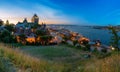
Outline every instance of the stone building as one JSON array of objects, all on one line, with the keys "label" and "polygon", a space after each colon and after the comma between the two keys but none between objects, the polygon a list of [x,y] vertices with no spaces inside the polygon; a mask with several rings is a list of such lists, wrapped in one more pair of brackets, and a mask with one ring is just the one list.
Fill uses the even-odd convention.
[{"label": "stone building", "polygon": [[46,30],[46,25],[44,24],[39,24],[39,18],[35,13],[34,16],[31,18],[31,22],[28,22],[26,17],[23,21],[24,22],[18,22],[15,26],[15,30],[14,34],[17,38],[17,41],[21,41],[18,39],[20,39],[19,35],[23,34],[27,37],[26,38],[27,43],[29,40],[30,43],[34,42],[35,44],[36,33],[35,35],[36,30]]}]

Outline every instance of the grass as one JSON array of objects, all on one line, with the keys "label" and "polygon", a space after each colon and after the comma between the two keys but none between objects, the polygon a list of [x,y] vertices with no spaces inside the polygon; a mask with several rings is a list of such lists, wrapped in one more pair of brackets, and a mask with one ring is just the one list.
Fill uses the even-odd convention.
[{"label": "grass", "polygon": [[86,53],[85,52],[79,51],[79,50],[68,47],[65,45],[58,45],[54,46],[24,46],[19,48],[19,50],[23,51],[23,53],[36,57],[40,59],[42,58],[43,59],[50,60],[48,61],[52,61],[55,62],[53,61],[60,62],[65,62],[66,63],[67,62],[72,63],[76,61],[76,60],[80,60],[82,55]]},{"label": "grass", "polygon": [[28,47],[24,47],[24,50],[22,47],[22,50],[29,53],[33,55],[41,55],[48,58],[49,56],[49,58],[52,57],[63,57],[72,56],[73,55],[71,50],[67,49],[68,48],[64,48],[61,46],[40,46],[35,48],[34,46],[26,46]]},{"label": "grass", "polygon": [[[0,47],[3,51],[3,53],[2,57],[9,59],[6,61],[13,63],[14,65],[13,67],[17,68],[17,70],[21,70],[23,72],[27,71],[30,72],[120,72],[120,53],[115,52],[110,55],[112,56],[108,56],[104,58],[99,58],[93,56],[96,56],[97,55],[92,55],[93,57],[92,58],[88,59],[86,59],[85,60],[84,55],[88,53],[89,52],[82,51],[78,49],[72,48],[69,46],[64,45],[50,46],[20,46],[17,48],[12,48],[8,46],[7,47],[2,44],[1,43]],[[3,63],[0,63],[0,70],[2,67],[2,70],[6,69]],[[7,72],[9,72],[8,70]]]},{"label": "grass", "polygon": [[0,45],[0,50],[1,48],[4,52],[4,55],[2,55],[6,58],[10,59],[11,62],[15,64],[14,65],[20,69],[21,70],[23,71],[21,72],[23,72],[29,69],[30,70],[32,70],[29,72],[51,72],[49,71],[56,72],[62,72],[64,70],[64,66],[61,64],[47,62],[47,61],[35,58],[28,55],[23,54],[23,53],[18,50],[14,50],[10,48],[5,47],[2,45]]},{"label": "grass", "polygon": [[87,62],[85,66],[84,67],[84,72],[120,72],[120,55],[112,55],[112,56],[104,58],[105,59],[98,59],[100,60],[94,59],[93,59]]},{"label": "grass", "polygon": [[14,66],[13,65],[10,61],[9,59],[5,58],[3,54],[4,54],[4,52],[1,48],[0,51],[0,72],[15,72],[16,71]]}]

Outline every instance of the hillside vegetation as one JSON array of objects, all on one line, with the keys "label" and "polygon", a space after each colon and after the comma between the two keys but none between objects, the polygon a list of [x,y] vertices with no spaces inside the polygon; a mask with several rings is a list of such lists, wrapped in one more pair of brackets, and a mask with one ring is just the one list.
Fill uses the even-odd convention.
[{"label": "hillside vegetation", "polygon": [[16,48],[8,46],[3,45],[5,44],[0,44],[0,71],[3,72],[120,72],[120,53],[116,52],[105,58],[99,59],[93,53],[91,58],[84,58],[84,55],[88,53],[90,53],[89,52],[78,50],[80,49],[75,49],[65,45],[57,46],[21,46]]},{"label": "hillside vegetation", "polygon": [[[16,50],[9,48],[5,47],[2,45],[0,45],[0,49],[1,57],[6,60],[3,61],[4,62],[5,61],[5,63],[7,59],[9,63],[10,62],[11,63],[17,68],[14,70],[24,72],[28,70],[30,70],[27,72],[51,72],[49,71],[56,72],[60,72],[58,71],[62,72],[64,68],[65,67],[60,64],[55,63],[51,63],[41,59],[38,59],[34,57],[27,55],[23,54],[23,53],[16,49]],[[7,64],[0,64],[1,71],[2,69],[3,71],[4,72],[11,72],[5,69],[8,69],[5,67],[8,67],[9,69],[10,65],[8,66],[5,65]]]},{"label": "hillside vegetation", "polygon": [[98,59],[93,59],[87,62],[84,67],[84,72],[120,72],[120,55],[118,54],[114,54],[109,57],[107,57],[103,59],[97,60]]}]

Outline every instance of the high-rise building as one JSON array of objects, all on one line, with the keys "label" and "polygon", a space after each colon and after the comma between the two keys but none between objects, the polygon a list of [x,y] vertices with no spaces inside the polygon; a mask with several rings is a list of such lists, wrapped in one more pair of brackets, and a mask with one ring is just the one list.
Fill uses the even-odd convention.
[{"label": "high-rise building", "polygon": [[38,24],[39,22],[39,18],[35,13],[34,16],[33,15],[31,22],[32,20],[32,23]]}]

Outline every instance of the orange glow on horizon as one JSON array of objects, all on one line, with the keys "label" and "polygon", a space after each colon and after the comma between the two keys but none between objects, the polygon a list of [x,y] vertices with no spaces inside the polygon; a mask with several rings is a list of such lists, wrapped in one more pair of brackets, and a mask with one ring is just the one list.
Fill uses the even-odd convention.
[{"label": "orange glow on horizon", "polygon": [[[39,24],[43,24],[41,23],[43,22],[47,24],[69,24],[69,22],[62,20],[57,20],[47,19],[45,20],[39,19]],[[16,18],[1,18],[4,22],[5,24],[7,19],[8,21],[9,19],[9,23],[17,24],[19,22],[23,22],[24,18],[20,18],[18,17]],[[31,22],[31,18],[27,18],[28,22]]]}]

